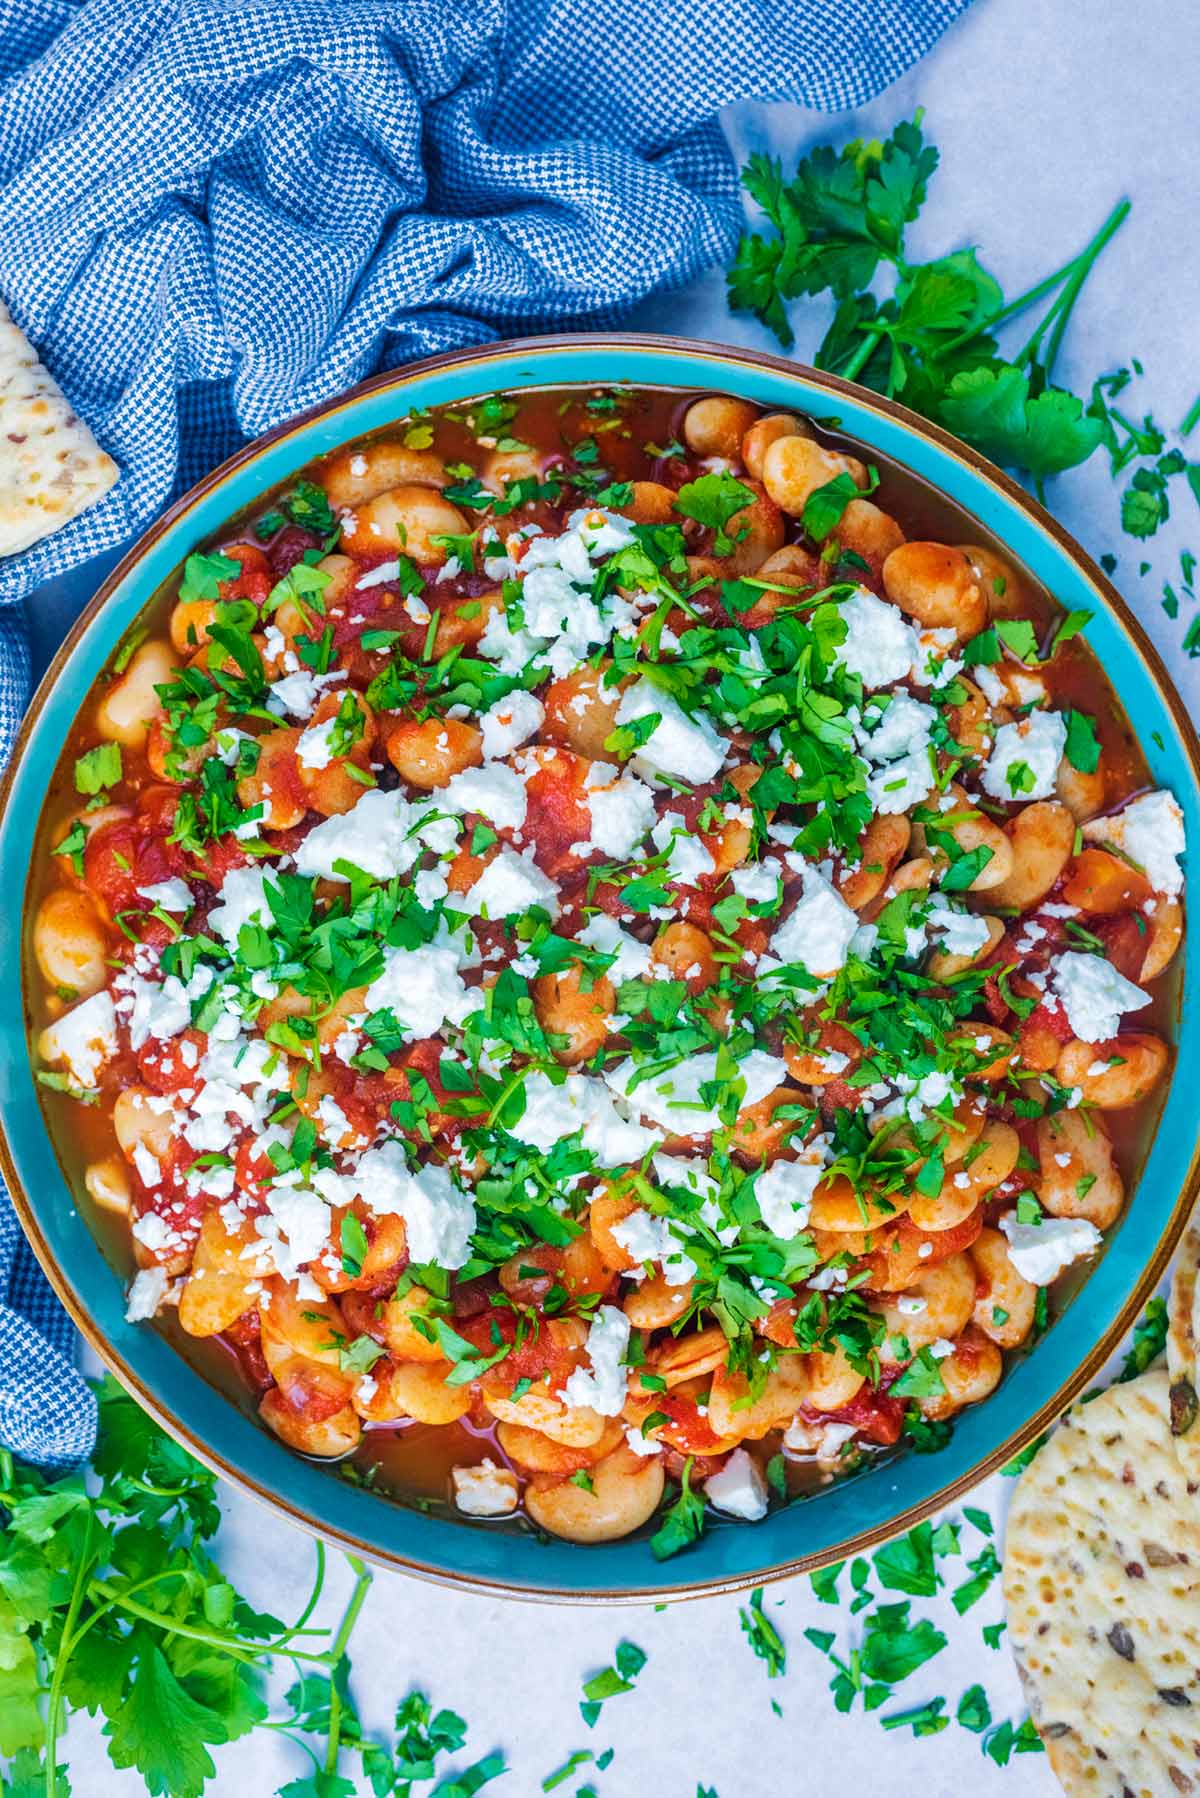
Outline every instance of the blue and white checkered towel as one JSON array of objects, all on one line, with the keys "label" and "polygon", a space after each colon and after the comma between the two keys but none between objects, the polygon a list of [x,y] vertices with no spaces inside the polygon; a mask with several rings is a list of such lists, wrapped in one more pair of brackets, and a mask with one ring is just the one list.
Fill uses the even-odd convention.
[{"label": "blue and white checkered towel", "polygon": [[[646,293],[681,283],[732,251],[740,221],[736,175],[715,115],[737,98],[788,98],[831,110],[863,103],[924,53],[969,0],[312,0],[0,0],[0,295],[123,473],[104,501],[50,539],[0,566],[0,605],[129,537],[238,444],[373,372],[434,352],[529,330],[611,325]],[[34,1459],[63,1461],[87,1452],[92,1425],[89,1396],[65,1358],[69,1345],[0,1195],[0,1437]],[[0,756],[27,688],[22,639],[0,612]]]}]

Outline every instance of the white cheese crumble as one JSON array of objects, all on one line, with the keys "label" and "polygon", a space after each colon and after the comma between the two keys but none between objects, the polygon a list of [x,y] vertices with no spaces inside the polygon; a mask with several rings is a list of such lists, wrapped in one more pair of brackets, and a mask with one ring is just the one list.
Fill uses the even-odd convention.
[{"label": "white cheese crumble", "polygon": [[240,930],[244,924],[253,923],[269,926],[271,918],[265,887],[265,877],[261,868],[251,865],[230,870],[220,890],[220,903],[211,910],[208,921],[209,927],[219,935],[231,950],[236,948]]},{"label": "white cheese crumble", "polygon": [[[594,576],[593,561],[605,559],[634,541],[632,526],[620,515],[597,508],[578,510],[569,517],[566,530],[557,536],[541,535],[527,543],[518,566],[526,631],[536,654],[544,654],[554,675],[560,678],[572,671],[592,650],[606,643],[630,609],[615,591],[598,604],[591,595]],[[484,654],[492,654],[488,644],[495,613],[480,644]]]},{"label": "white cheese crumble", "polygon": [[187,884],[180,878],[175,877],[137,888],[138,895],[166,912],[184,914],[193,909],[195,901]]},{"label": "white cheese crumble", "polygon": [[672,1232],[670,1219],[636,1208],[628,1215],[611,1226],[611,1234],[618,1244],[640,1268],[645,1263],[660,1263],[667,1285],[684,1285],[698,1272],[696,1265],[680,1246]]},{"label": "white cheese crumble", "polygon": [[140,1269],[133,1279],[128,1290],[125,1316],[127,1321],[133,1323],[150,1319],[158,1312],[166,1295],[169,1278],[161,1265]]},{"label": "white cheese crumble", "polygon": [[703,876],[715,872],[715,862],[699,836],[689,829],[680,813],[667,809],[655,823],[652,833],[652,840],[657,850],[669,852],[663,872],[668,880],[693,885]]},{"label": "white cheese crumble", "polygon": [[817,869],[794,858],[790,858],[802,871],[803,887],[802,896],[791,913],[774,932],[770,944],[771,953],[784,963],[801,965],[818,978],[830,977],[845,965],[851,941],[860,927],[858,917]]},{"label": "white cheese crumble", "polygon": [[1177,858],[1187,851],[1182,809],[1170,792],[1158,790],[1133,800],[1114,816],[1095,819],[1081,827],[1083,836],[1092,842],[1108,842],[1141,867],[1155,892],[1175,896],[1183,889],[1184,877]]},{"label": "white cheese crumble", "polygon": [[[634,1109],[674,1135],[700,1136],[722,1128],[719,1109],[702,1098],[701,1089],[715,1081],[718,1057],[716,1051],[697,1054],[645,1079],[640,1068],[631,1058],[604,1070],[604,1080]],[[752,1106],[784,1082],[787,1072],[785,1061],[755,1048],[737,1062],[736,1076],[744,1082],[744,1095],[739,1102],[740,1109]]]},{"label": "white cheese crumble", "polygon": [[74,1006],[41,1032],[38,1051],[46,1062],[64,1064],[72,1082],[81,1089],[91,1089],[103,1065],[117,1052],[116,1019],[113,999],[108,991],[101,991]]},{"label": "white cheese crumble", "polygon": [[296,757],[301,766],[311,770],[320,770],[326,768],[333,758],[332,736],[337,726],[337,717],[332,717],[315,726],[311,726],[302,733],[296,745]]},{"label": "white cheese crumble", "polygon": [[519,774],[505,763],[489,762],[479,766],[465,769],[454,775],[445,787],[437,790],[436,799],[446,810],[457,813],[474,813],[482,816],[501,829],[519,830],[525,821],[527,808],[526,787]]},{"label": "white cheese crumble", "polygon": [[447,1169],[432,1163],[413,1169],[409,1168],[401,1141],[391,1137],[363,1155],[350,1177],[368,1208],[377,1215],[398,1214],[405,1223],[409,1258],[416,1263],[435,1263],[450,1270],[460,1267],[469,1259],[471,1235],[475,1227],[475,1209],[472,1197],[455,1183]]},{"label": "white cheese crumble", "polygon": [[985,919],[964,910],[957,910],[942,900],[934,899],[927,918],[928,929],[935,931],[941,938],[940,947],[944,953],[957,956],[975,956],[988,942],[990,935],[989,927]]},{"label": "white cheese crumble", "polygon": [[646,741],[639,746],[634,757],[634,766],[642,773],[675,775],[695,785],[713,779],[722,767],[729,745],[702,712],[692,716],[686,714],[673,697],[642,677],[622,694],[615,719],[620,727],[657,714],[658,720]]},{"label": "white cheese crumble", "polygon": [[466,1516],[491,1517],[508,1515],[515,1511],[518,1501],[518,1480],[512,1469],[499,1466],[486,1456],[480,1464],[452,1467],[451,1476],[455,1507]]},{"label": "white cheese crumble", "polygon": [[987,793],[1000,800],[1027,802],[1046,798],[1053,794],[1059,768],[1066,746],[1066,725],[1061,713],[1043,710],[999,727],[980,782]]},{"label": "white cheese crumble", "polygon": [[571,1408],[590,1408],[603,1416],[612,1417],[619,1415],[625,1402],[627,1390],[627,1374],[622,1362],[629,1344],[631,1329],[630,1321],[623,1312],[611,1304],[598,1307],[590,1326],[585,1348],[590,1364],[590,1370],[578,1366],[569,1376],[562,1388],[562,1397]]},{"label": "white cheese crumble", "polygon": [[868,689],[887,687],[907,677],[920,653],[918,634],[895,606],[880,599],[865,588],[860,588],[840,607],[840,615],[847,627],[847,639],[836,652],[835,664],[860,677]]},{"label": "white cheese crumble", "polygon": [[717,1509],[727,1514],[748,1521],[759,1521],[767,1514],[768,1501],[766,1484],[758,1465],[745,1449],[739,1447],[732,1452],[722,1468],[708,1478],[704,1486],[705,1498]]},{"label": "white cheese crumble", "polygon": [[483,754],[487,760],[497,759],[509,753],[536,733],[544,721],[545,707],[533,693],[518,689],[495,702],[476,720],[483,736]]},{"label": "white cheese crumble", "polygon": [[1009,1241],[1009,1258],[1016,1271],[1029,1282],[1038,1286],[1048,1286],[1061,1271],[1078,1259],[1094,1253],[1102,1241],[1101,1233],[1092,1223],[1080,1218],[1057,1218],[1046,1216],[1037,1224],[1019,1223],[1014,1212],[1000,1219],[1000,1228]]},{"label": "white cheese crumble", "polygon": [[1123,976],[1103,957],[1078,951],[1066,951],[1057,957],[1052,969],[1052,990],[1063,1005],[1069,1023],[1077,1038],[1087,1043],[1106,1042],[1115,1035],[1125,1012],[1138,1009],[1150,1003],[1150,996]]},{"label": "white cheese crumble", "polygon": [[[655,821],[654,795],[649,787],[632,775],[622,775],[618,779],[593,786],[589,777],[586,796],[591,815],[591,834],[590,847],[620,860],[629,859]],[[593,773],[600,764],[593,764]]]},{"label": "white cheese crumble", "polygon": [[619,923],[605,913],[599,911],[577,932],[576,941],[605,955],[614,955],[616,959],[608,971],[608,977],[615,987],[623,982],[641,978],[650,972],[652,952],[650,946],[642,943],[623,929]]},{"label": "white cheese crumble", "polygon": [[255,1230],[269,1252],[279,1276],[288,1280],[295,1280],[303,1267],[319,1257],[329,1241],[331,1215],[329,1206],[319,1194],[311,1190],[276,1182],[266,1192],[267,1213],[255,1219]]},{"label": "white cheese crumble", "polygon": [[524,915],[534,906],[544,909],[553,918],[557,916],[559,908],[557,887],[536,864],[531,850],[519,854],[507,847],[490,861],[463,899],[454,906],[470,916],[481,916],[494,920]]},{"label": "white cheese crumble", "polygon": [[778,898],[780,889],[780,871],[777,863],[773,861],[758,863],[748,863],[734,868],[729,876],[734,892],[751,904],[769,905]]},{"label": "white cheese crumble", "polygon": [[328,818],[309,832],[294,852],[297,873],[347,883],[349,876],[338,869],[338,863],[346,863],[383,882],[408,871],[422,851],[425,841],[444,853],[448,833],[451,845],[460,828],[453,819],[443,819],[421,830],[419,822],[435,808],[431,805],[414,808],[400,792],[375,789],[365,792],[350,811]]},{"label": "white cheese crumble", "polygon": [[807,1224],[814,1191],[824,1172],[824,1159],[821,1153],[818,1158],[789,1161],[778,1158],[757,1175],[754,1186],[754,1194],[764,1226],[782,1240],[792,1240]]},{"label": "white cheese crumble", "polygon": [[384,970],[366,990],[364,1005],[365,1012],[391,1007],[407,1041],[433,1037],[446,1024],[460,1025],[470,1012],[484,1003],[481,989],[468,989],[461,978],[457,951],[444,945],[428,944],[412,949],[384,947]]},{"label": "white cheese crumble", "polygon": [[636,1163],[658,1139],[658,1134],[620,1115],[605,1083],[587,1075],[571,1074],[557,1084],[546,1074],[537,1070],[524,1081],[525,1113],[508,1131],[518,1141],[544,1151],[582,1131],[582,1147],[593,1155],[601,1166],[614,1167]]}]

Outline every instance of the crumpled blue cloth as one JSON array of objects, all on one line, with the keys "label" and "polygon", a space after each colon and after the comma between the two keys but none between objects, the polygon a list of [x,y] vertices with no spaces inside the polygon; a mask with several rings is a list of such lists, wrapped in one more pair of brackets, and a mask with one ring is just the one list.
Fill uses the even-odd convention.
[{"label": "crumpled blue cloth", "polygon": [[[500,0],[0,0],[0,295],[123,473],[106,499],[51,538],[0,565],[0,605],[128,538],[240,443],[371,373],[430,353],[526,331],[614,325],[631,304],[732,254],[741,218],[736,173],[715,115],[737,98],[788,98],[830,111],[863,103],[923,55],[968,0]],[[12,1213],[0,1206],[0,1390],[0,1435],[34,1459],[67,1459],[88,1449],[86,1390],[63,1361],[52,1377],[63,1395],[34,1418],[43,1352],[12,1306],[64,1347],[24,1256],[7,1250]],[[0,711],[21,703],[27,677],[19,632],[0,634]],[[12,739],[0,715],[0,756]]]}]

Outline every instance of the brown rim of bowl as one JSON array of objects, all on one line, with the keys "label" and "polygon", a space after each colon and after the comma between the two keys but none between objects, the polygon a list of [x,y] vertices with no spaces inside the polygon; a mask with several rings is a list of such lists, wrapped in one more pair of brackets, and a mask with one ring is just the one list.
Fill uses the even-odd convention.
[{"label": "brown rim of bowl", "polygon": [[[49,1281],[80,1332],[106,1367],[163,1429],[213,1472],[305,1531],[381,1566],[454,1589],[533,1602],[596,1605],[680,1600],[731,1593],[805,1573],[871,1550],[965,1495],[1048,1428],[1099,1370],[1138,1315],[1170,1260],[1200,1188],[1200,1140],[1196,1144],[1170,1218],[1117,1317],[1054,1395],[1027,1421],[963,1474],[917,1505],[832,1547],[757,1570],[668,1587],[614,1588],[579,1592],[569,1587],[530,1588],[443,1569],[365,1543],[337,1526],[323,1523],[228,1462],[163,1408],[124,1359],[94,1326],[64,1270],[50,1252],[16,1169],[0,1113],[0,1165],[23,1229]],[[22,722],[0,785],[0,822],[6,815],[13,779],[49,693],[80,638],[120,582],[132,571],[150,545],[236,471],[317,418],[334,416],[367,393],[403,388],[440,369],[487,365],[494,360],[574,349],[649,350],[686,361],[696,356],[791,377],[895,421],[912,435],[931,442],[1023,513],[1072,560],[1124,631],[1176,725],[1196,785],[1200,789],[1200,740],[1158,652],[1123,597],[1071,535],[1016,482],[959,440],[900,405],[846,380],[779,356],[698,340],[644,333],[580,333],[506,340],[437,355],[378,374],[295,416],[239,450],[177,500],[148,528],[102,583],[52,659]]]}]

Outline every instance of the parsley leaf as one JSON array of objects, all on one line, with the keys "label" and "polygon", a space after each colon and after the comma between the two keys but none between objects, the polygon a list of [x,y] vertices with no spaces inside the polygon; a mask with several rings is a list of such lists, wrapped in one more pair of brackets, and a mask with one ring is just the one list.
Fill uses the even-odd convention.
[{"label": "parsley leaf", "polygon": [[1066,713],[1067,727],[1065,754],[1070,764],[1082,773],[1093,773],[1099,765],[1100,747],[1093,718],[1072,708]]},{"label": "parsley leaf", "polygon": [[84,795],[95,795],[117,785],[122,777],[122,756],[120,744],[113,742],[103,742],[89,750],[76,760],[74,774],[77,792]]},{"label": "parsley leaf", "polygon": [[692,1460],[689,1456],[682,1471],[679,1493],[675,1501],[663,1510],[659,1527],[652,1537],[650,1543],[652,1553],[657,1560],[667,1559],[687,1548],[700,1538],[705,1526],[704,1498],[691,1490],[690,1481]]}]

